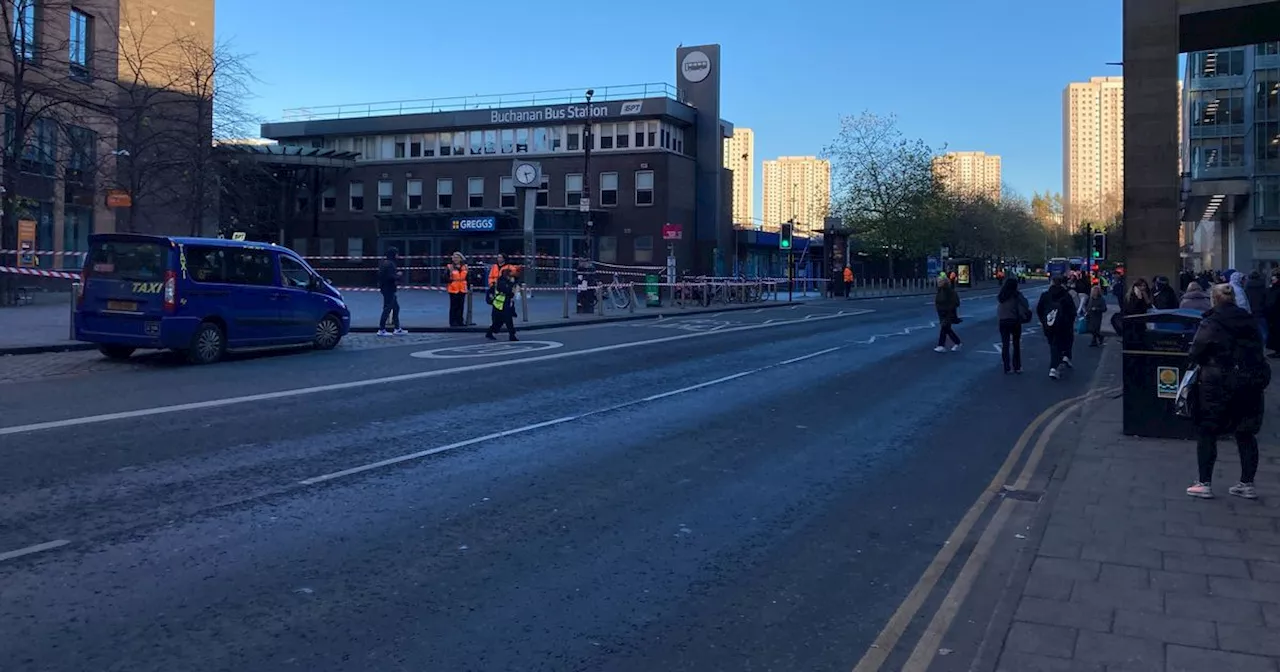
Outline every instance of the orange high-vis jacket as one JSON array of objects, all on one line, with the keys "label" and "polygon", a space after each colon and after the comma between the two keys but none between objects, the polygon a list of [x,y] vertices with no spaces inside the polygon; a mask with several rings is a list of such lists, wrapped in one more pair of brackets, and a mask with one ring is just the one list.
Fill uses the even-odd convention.
[{"label": "orange high-vis jacket", "polygon": [[467,281],[468,267],[464,264],[460,267],[454,267],[452,264],[448,267],[449,271],[449,281],[447,289],[449,294],[458,294],[467,292]]},{"label": "orange high-vis jacket", "polygon": [[514,274],[518,274],[520,270],[519,266],[508,263],[502,264],[501,266],[495,263],[491,267],[489,272],[488,281],[489,286],[495,286],[497,281],[501,274],[503,268],[511,268]]},{"label": "orange high-vis jacket", "polygon": [[854,279],[854,275],[852,269],[846,267],[843,272],[843,281],[847,283],[851,283]]}]

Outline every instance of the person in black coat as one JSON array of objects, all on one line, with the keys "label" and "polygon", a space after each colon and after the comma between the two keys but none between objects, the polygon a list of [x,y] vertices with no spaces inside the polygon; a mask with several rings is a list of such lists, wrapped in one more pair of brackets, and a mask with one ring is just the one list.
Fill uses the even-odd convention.
[{"label": "person in black coat", "polygon": [[1236,305],[1235,289],[1229,283],[1213,286],[1211,297],[1213,306],[1205,315],[1193,340],[1189,356],[1198,369],[1192,416],[1197,428],[1198,480],[1186,491],[1188,495],[1200,498],[1213,498],[1211,485],[1217,454],[1217,437],[1233,433],[1238,447],[1241,465],[1241,480],[1229,489],[1230,494],[1247,499],[1256,499],[1254,481],[1259,461],[1257,434],[1261,427],[1264,413],[1264,390],[1270,380],[1270,368],[1263,355],[1263,342],[1256,321],[1250,313]]},{"label": "person in black coat", "polygon": [[505,327],[508,332],[508,341],[517,341],[514,319],[516,315],[515,306],[515,288],[514,269],[509,266],[504,266],[495,284],[493,290],[491,325],[484,335],[489,340],[496,340],[495,333]]},{"label": "person in black coat", "polygon": [[1270,277],[1270,283],[1263,297],[1264,313],[1267,324],[1267,330],[1265,335],[1266,343],[1266,348],[1273,352],[1268,356],[1275,358],[1280,357],[1280,272],[1273,272]]},{"label": "person in black coat", "polygon": [[1061,367],[1072,368],[1071,362],[1077,307],[1066,287],[1065,279],[1061,275],[1052,277],[1050,288],[1041,295],[1037,305],[1036,312],[1049,345],[1050,353],[1050,365],[1049,376],[1054,379],[1059,378]]}]

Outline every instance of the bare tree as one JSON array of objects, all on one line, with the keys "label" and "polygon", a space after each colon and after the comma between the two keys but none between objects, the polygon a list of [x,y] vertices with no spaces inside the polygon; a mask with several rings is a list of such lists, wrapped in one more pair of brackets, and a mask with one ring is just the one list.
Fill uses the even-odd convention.
[{"label": "bare tree", "polygon": [[832,211],[872,244],[881,247],[891,260],[924,254],[939,241],[932,225],[937,223],[936,198],[939,188],[932,171],[933,150],[922,141],[905,138],[897,126],[896,117],[865,112],[860,115],[842,117],[838,137],[823,152],[832,162]]},{"label": "bare tree", "polygon": [[[5,44],[0,53],[0,101],[8,110],[5,116],[6,140],[1,156],[0,183],[4,193],[0,199],[0,250],[17,248],[17,220],[32,217],[37,202],[24,196],[23,187],[41,178],[92,192],[103,185],[98,176],[113,162],[109,152],[99,151],[98,136],[114,125],[109,86],[102,81],[115,78],[114,58],[94,58],[88,18],[67,2],[53,0],[11,0],[0,1],[1,38]],[[0,274],[0,304],[11,300],[13,279],[9,274]]]},{"label": "bare tree", "polygon": [[119,82],[120,134],[118,145],[123,156],[120,178],[130,191],[129,228],[144,228],[152,221],[170,224],[175,217],[186,221],[192,235],[208,231],[216,217],[219,167],[214,143],[221,139],[242,138],[253,134],[256,120],[247,110],[251,86],[255,81],[245,57],[223,43],[214,43],[153,16],[127,16],[122,19],[119,48],[121,67]]}]

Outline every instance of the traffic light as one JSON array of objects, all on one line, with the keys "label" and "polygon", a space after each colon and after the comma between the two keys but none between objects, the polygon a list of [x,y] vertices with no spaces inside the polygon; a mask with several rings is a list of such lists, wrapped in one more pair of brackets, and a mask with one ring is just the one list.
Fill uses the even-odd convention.
[{"label": "traffic light", "polygon": [[1107,256],[1107,235],[1104,233],[1094,233],[1092,240],[1092,258],[1095,260],[1106,260]]},{"label": "traffic light", "polygon": [[792,250],[792,244],[793,224],[788,222],[781,224],[779,242],[779,248],[782,250]]}]

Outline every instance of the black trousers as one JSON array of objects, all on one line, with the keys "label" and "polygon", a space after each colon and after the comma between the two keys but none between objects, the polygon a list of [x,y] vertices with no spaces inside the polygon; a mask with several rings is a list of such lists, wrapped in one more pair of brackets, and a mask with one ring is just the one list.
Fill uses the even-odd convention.
[{"label": "black trousers", "polygon": [[1046,334],[1049,342],[1050,356],[1050,368],[1058,368],[1061,364],[1063,359],[1071,359],[1074,340],[1074,331],[1051,331]]},{"label": "black trousers", "polygon": [[[1201,428],[1198,433],[1197,444],[1197,452],[1200,483],[1211,483],[1217,456],[1217,448],[1218,432]],[[1259,450],[1257,438],[1254,434],[1236,432],[1235,436],[1241,464],[1240,482],[1250,484],[1254,482],[1259,462]]]},{"label": "black trousers", "polygon": [[999,325],[999,330],[1001,341],[1001,352],[1004,371],[1017,370],[1022,370],[1021,347],[1022,325],[1019,320],[1000,320]]},{"label": "black trousers", "polygon": [[948,337],[957,345],[961,345],[961,341],[949,322],[943,321],[941,324],[938,339],[938,346],[940,347],[945,346]]},{"label": "black trousers", "polygon": [[[383,304],[379,324],[380,329],[385,329],[389,326],[393,329],[400,329],[400,323],[399,315],[400,309],[396,293],[383,292],[382,296],[383,300]],[[390,319],[390,325],[387,324]]]},{"label": "black trousers", "polygon": [[505,326],[510,338],[516,338],[516,332],[514,324],[515,312],[510,310],[501,310],[493,309],[491,317],[491,325],[486,333],[493,336]]},{"label": "black trousers", "polygon": [[449,323],[451,327],[459,327],[466,326],[465,321],[465,293],[449,293]]}]

